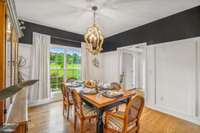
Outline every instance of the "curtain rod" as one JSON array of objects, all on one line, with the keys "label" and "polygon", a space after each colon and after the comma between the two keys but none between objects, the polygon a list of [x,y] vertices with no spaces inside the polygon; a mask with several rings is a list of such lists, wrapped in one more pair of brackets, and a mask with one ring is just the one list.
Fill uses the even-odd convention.
[{"label": "curtain rod", "polygon": [[74,40],[60,37],[55,36],[51,36],[52,38],[62,40],[73,42],[78,43],[83,43],[80,41]]}]

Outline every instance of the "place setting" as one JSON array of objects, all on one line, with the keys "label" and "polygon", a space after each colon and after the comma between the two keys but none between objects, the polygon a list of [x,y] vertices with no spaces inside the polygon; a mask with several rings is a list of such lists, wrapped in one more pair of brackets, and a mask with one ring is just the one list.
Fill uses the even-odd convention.
[{"label": "place setting", "polygon": [[93,81],[87,81],[84,85],[84,87],[80,92],[81,95],[96,95],[97,98],[102,96],[108,98],[118,98],[122,96],[123,96],[124,92],[120,90],[116,90],[116,88],[112,85],[108,83],[96,83],[96,87],[93,83]]}]

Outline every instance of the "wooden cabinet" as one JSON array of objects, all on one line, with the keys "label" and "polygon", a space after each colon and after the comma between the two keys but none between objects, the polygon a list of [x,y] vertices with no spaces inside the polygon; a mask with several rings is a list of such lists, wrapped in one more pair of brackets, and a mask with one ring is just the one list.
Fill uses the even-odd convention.
[{"label": "wooden cabinet", "polygon": [[[5,78],[6,74],[5,72],[6,70],[5,66],[6,62],[5,61],[6,47],[5,42],[6,36],[5,32],[6,28],[6,5],[4,0],[0,0],[0,19],[1,17],[0,26],[0,89],[4,88],[5,86],[5,82],[6,82]],[[5,102],[4,101],[0,101],[0,122],[1,124],[5,121],[4,108],[5,110],[4,105]]]},{"label": "wooden cabinet", "polygon": [[[6,70],[6,81],[5,86],[7,87],[11,86],[15,84],[17,84],[18,80],[17,79],[18,70],[17,66],[18,60],[18,36],[16,32],[16,30],[14,26],[11,22],[11,18],[7,8],[6,17],[6,43],[5,41],[6,49],[6,55],[5,59],[6,65],[5,64]],[[5,104],[5,108],[7,113],[9,111],[11,106],[13,102],[13,97],[9,97],[11,98],[6,99]]]}]

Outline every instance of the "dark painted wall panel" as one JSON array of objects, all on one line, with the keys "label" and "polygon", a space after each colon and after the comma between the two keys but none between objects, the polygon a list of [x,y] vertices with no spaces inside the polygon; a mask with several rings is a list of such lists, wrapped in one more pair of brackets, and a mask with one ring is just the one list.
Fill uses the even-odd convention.
[{"label": "dark painted wall panel", "polygon": [[[45,26],[36,24],[30,22],[24,21],[24,25],[26,28],[27,29],[23,30],[24,36],[19,40],[21,43],[32,44],[32,40],[33,32],[37,32],[50,35],[51,37],[52,35],[51,42],[51,43],[55,43],[63,45],[78,47],[82,46],[81,45],[81,44],[77,42],[83,42],[83,35],[78,34],[61,30]],[[75,40],[73,41],[66,41],[68,40]],[[59,37],[57,38],[54,38],[54,36],[57,37]],[[59,39],[58,38],[62,38],[64,39]]]},{"label": "dark painted wall panel", "polygon": [[[200,36],[200,6],[193,8],[176,14],[159,20],[153,22],[124,32],[120,33],[110,37],[106,38],[103,46],[104,50],[104,52],[114,50],[118,47],[119,47],[136,44],[138,43],[147,42],[148,45],[165,42],[172,41],[189,38]],[[25,43],[32,44],[32,34],[33,32],[37,32],[45,34],[50,34],[48,35],[59,37],[55,38],[51,38],[51,42],[54,43],[64,45],[72,46],[76,47],[80,47],[80,43],[76,42],[79,41],[83,41],[83,35],[77,34],[70,32],[64,31],[49,27],[36,24],[28,22],[25,22],[26,29],[24,31],[25,36],[19,40],[21,41],[19,42]],[[67,39],[72,40],[76,41],[75,42],[69,41],[67,41]],[[57,39],[60,38],[64,38],[64,40],[61,39]]]},{"label": "dark painted wall panel", "polygon": [[51,40],[51,44],[57,44],[65,46],[77,47],[81,47],[81,43],[80,42],[76,42],[72,41],[74,42],[70,41],[66,41],[68,40],[54,38],[52,36]]},{"label": "dark painted wall panel", "polygon": [[148,45],[165,42],[178,40],[183,39],[200,36],[200,6],[193,8],[162,19],[153,22],[121,33],[115,35],[110,37],[105,40],[104,48],[104,52],[105,51],[115,50],[118,47],[126,46],[127,45],[131,45],[144,42],[147,42]]}]

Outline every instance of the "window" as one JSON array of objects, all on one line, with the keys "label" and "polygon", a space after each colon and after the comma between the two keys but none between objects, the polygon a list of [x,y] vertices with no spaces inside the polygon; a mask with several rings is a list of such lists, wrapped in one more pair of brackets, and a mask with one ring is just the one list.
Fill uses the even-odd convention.
[{"label": "window", "polygon": [[67,75],[66,73],[67,79],[69,78],[73,78],[80,79],[80,66],[81,62],[80,53],[80,49],[67,49],[66,56],[66,67]]},{"label": "window", "polygon": [[81,75],[80,69],[81,59],[81,53],[80,48],[66,47],[52,46],[50,49],[50,84],[52,92],[58,91],[60,90],[62,81],[66,81],[67,78],[73,78],[80,79]]}]

